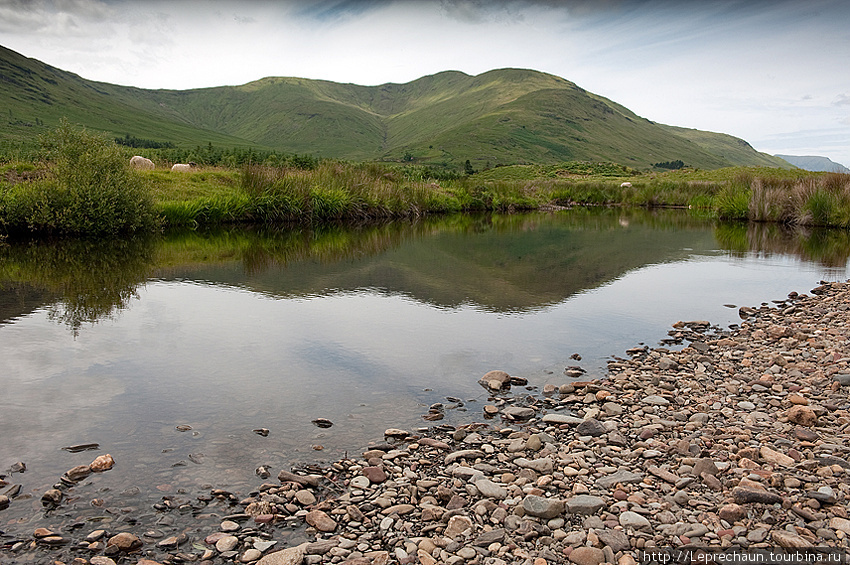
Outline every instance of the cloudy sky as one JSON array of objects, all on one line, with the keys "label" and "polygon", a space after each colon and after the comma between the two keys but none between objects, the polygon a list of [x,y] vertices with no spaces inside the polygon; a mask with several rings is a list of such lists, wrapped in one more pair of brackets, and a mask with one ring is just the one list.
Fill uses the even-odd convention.
[{"label": "cloudy sky", "polygon": [[294,76],[368,85],[401,83],[448,69],[474,74],[505,67],[530,68],[561,76],[590,91],[607,97],[656,122],[734,134],[770,154],[823,155],[850,167],[850,3],[846,0],[425,0],[295,0],[291,1],[207,0],[0,0],[0,45],[89,79],[148,88],[182,89],[245,83],[267,76]]}]

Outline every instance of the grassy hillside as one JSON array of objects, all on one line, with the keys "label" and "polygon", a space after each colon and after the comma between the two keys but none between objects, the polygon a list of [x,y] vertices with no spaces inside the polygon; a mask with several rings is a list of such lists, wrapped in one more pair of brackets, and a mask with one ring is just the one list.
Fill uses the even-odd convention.
[{"label": "grassy hillside", "polygon": [[662,125],[661,127],[698,145],[705,150],[722,158],[736,166],[759,166],[776,167],[788,169],[793,168],[793,165],[779,157],[756,151],[747,142],[742,139],[726,134],[672,126]]},{"label": "grassy hillside", "polygon": [[32,144],[38,135],[56,127],[63,116],[71,122],[118,136],[129,134],[142,138],[188,145],[209,144],[232,146],[251,146],[255,143],[223,133],[194,125],[165,108],[155,108],[150,103],[150,91],[89,81],[75,75],[22,56],[0,46],[0,143],[0,148],[22,144]]},{"label": "grassy hillside", "polygon": [[477,170],[490,166],[529,163],[553,164],[564,161],[611,161],[635,168],[649,168],[653,163],[680,160],[689,166],[708,169],[737,165],[783,166],[783,161],[756,152],[745,141],[729,136],[656,124],[607,99],[588,92],[562,78],[532,70],[500,69],[474,76],[455,71],[442,72],[404,84],[388,84],[371,87],[297,78],[266,78],[243,85],[178,91],[139,89],[89,81],[0,47],[0,151],[33,141],[37,134],[55,127],[63,115],[72,123],[119,137],[129,136],[187,147],[201,146],[252,147],[341,159],[408,161],[459,168],[468,160]]}]

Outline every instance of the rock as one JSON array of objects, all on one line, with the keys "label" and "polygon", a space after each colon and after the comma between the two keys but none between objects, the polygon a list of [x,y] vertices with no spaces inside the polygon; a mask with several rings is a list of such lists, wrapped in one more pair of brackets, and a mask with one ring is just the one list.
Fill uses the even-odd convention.
[{"label": "rock", "polygon": [[793,467],[796,463],[793,458],[778,452],[766,446],[761,446],[760,453],[762,459],[771,464],[786,467]]},{"label": "rock", "polygon": [[90,465],[91,471],[97,473],[106,471],[112,469],[115,463],[113,457],[109,454],[105,454],[97,457]]},{"label": "rock", "polygon": [[310,490],[304,489],[300,489],[295,494],[295,499],[303,506],[311,506],[316,504],[317,500],[314,494]]},{"label": "rock", "polygon": [[542,417],[542,421],[545,423],[560,425],[561,424],[565,424],[574,425],[581,424],[584,420],[581,418],[564,414],[547,414]]},{"label": "rock", "polygon": [[81,465],[66,471],[65,475],[70,481],[74,482],[78,482],[82,480],[91,474],[92,470],[89,465]]},{"label": "rock", "polygon": [[815,546],[811,543],[804,538],[796,534],[781,530],[775,530],[771,532],[771,537],[778,546],[786,548],[808,548]]},{"label": "rock", "polygon": [[240,556],[239,561],[242,563],[250,563],[259,560],[262,556],[262,552],[254,548],[249,548]]},{"label": "rock", "polygon": [[449,520],[443,535],[448,538],[453,540],[464,534],[467,530],[471,530],[473,526],[473,521],[468,517],[459,515],[457,516],[452,516]]},{"label": "rock", "polygon": [[512,406],[503,410],[502,415],[509,419],[516,420],[527,420],[535,416],[535,410],[527,407]]},{"label": "rock", "polygon": [[734,503],[728,503],[721,507],[718,513],[720,518],[730,523],[730,524],[743,519],[747,516],[747,510],[743,507]]},{"label": "rock", "polygon": [[532,469],[538,473],[545,474],[549,474],[553,472],[554,468],[554,462],[549,458],[541,458],[530,460],[523,458],[518,458],[514,460],[514,464],[522,468]]},{"label": "rock", "polygon": [[508,494],[507,489],[499,485],[488,479],[479,479],[474,482],[474,485],[483,496],[490,498],[502,499],[507,498]]},{"label": "rock", "polygon": [[569,554],[569,560],[576,565],[599,565],[605,562],[605,556],[603,550],[595,547],[577,547]]},{"label": "rock", "polygon": [[638,483],[643,479],[642,475],[626,470],[618,470],[618,471],[596,480],[596,484],[604,488],[609,489],[619,483],[626,484]]},{"label": "rock", "polygon": [[306,516],[306,522],[321,532],[332,532],[336,529],[338,524],[326,513],[321,510],[311,510]]},{"label": "rock", "polygon": [[525,449],[529,451],[539,451],[543,446],[543,442],[538,434],[532,434],[526,442]]},{"label": "rock", "polygon": [[459,459],[471,459],[482,458],[487,457],[485,453],[479,450],[461,450],[450,453],[446,456],[444,460],[444,464],[448,466],[454,462]]},{"label": "rock", "polygon": [[382,483],[387,480],[387,475],[384,470],[379,467],[373,466],[369,466],[362,469],[362,474],[367,477],[372,484],[378,484]]},{"label": "rock", "polygon": [[128,552],[134,551],[142,547],[143,543],[137,536],[128,532],[124,532],[117,534],[108,539],[107,546],[115,546],[119,551]]},{"label": "rock", "polygon": [[510,388],[511,377],[508,373],[498,370],[494,370],[487,373],[477,382],[490,390],[498,391],[498,390]]},{"label": "rock", "polygon": [[637,530],[642,530],[651,531],[652,527],[648,519],[638,513],[631,511],[625,511],[619,515],[619,524],[625,528],[629,528]]},{"label": "rock", "polygon": [[603,499],[595,496],[587,495],[579,495],[573,497],[566,501],[566,509],[568,513],[586,515],[595,514],[601,509],[608,505]]},{"label": "rock", "polygon": [[495,529],[482,533],[473,541],[473,545],[480,547],[487,547],[493,543],[502,542],[506,535],[506,530],[503,528],[495,528]]},{"label": "rock", "polygon": [[783,502],[781,496],[767,491],[754,488],[738,486],[732,489],[732,495],[735,501],[740,504],[753,503],[774,504]]},{"label": "rock", "polygon": [[564,502],[558,499],[546,498],[529,494],[522,500],[522,507],[526,513],[540,518],[549,519],[554,518],[564,512]]},{"label": "rock", "polygon": [[283,483],[288,482],[293,482],[306,487],[317,487],[319,484],[319,478],[314,476],[306,476],[298,475],[289,471],[281,470],[277,479]]},{"label": "rock", "polygon": [[802,405],[795,405],[786,411],[786,416],[789,421],[796,424],[807,427],[814,427],[818,422],[818,418],[813,409],[808,406]]},{"label": "rock", "polygon": [[659,359],[658,366],[661,371],[670,371],[678,369],[678,363],[668,356],[664,356]]},{"label": "rock", "polygon": [[216,550],[222,553],[234,550],[239,543],[239,539],[236,536],[230,535],[220,538],[215,544]]},{"label": "rock", "polygon": [[700,458],[695,464],[693,468],[693,475],[699,476],[704,473],[708,475],[715,476],[720,472],[714,461],[710,459],[706,458]]},{"label": "rock", "polygon": [[[91,565],[116,565],[115,561],[108,557],[104,556],[97,555],[90,558],[89,563]],[[141,565],[143,561],[147,561],[148,565],[156,563],[154,561],[143,560],[138,563]]]},{"label": "rock", "polygon": [[629,538],[625,533],[619,530],[608,529],[596,531],[596,535],[602,543],[610,547],[614,553],[631,549]]},{"label": "rock", "polygon": [[838,517],[832,517],[829,522],[829,527],[835,530],[843,531],[846,534],[850,534],[850,520],[844,518]]},{"label": "rock", "polygon": [[607,431],[601,422],[593,418],[589,418],[580,423],[575,430],[579,435],[597,437],[607,434]]},{"label": "rock", "polygon": [[62,490],[55,489],[48,489],[43,495],[41,499],[43,505],[48,506],[55,506],[60,504],[62,500],[63,496]]},{"label": "rock", "polygon": [[0,495],[0,510],[3,510],[9,507],[10,503],[10,501],[9,497],[4,495]]},{"label": "rock", "polygon": [[297,546],[284,549],[267,555],[261,558],[256,565],[300,565],[303,563],[307,547],[311,544],[307,543],[303,543]]},{"label": "rock", "polygon": [[384,435],[387,437],[402,439],[410,436],[410,432],[403,430],[395,428],[390,428],[384,431]]},{"label": "rock", "polygon": [[643,398],[642,402],[645,404],[660,406],[667,406],[670,402],[665,398],[661,396],[655,395],[651,395]]}]

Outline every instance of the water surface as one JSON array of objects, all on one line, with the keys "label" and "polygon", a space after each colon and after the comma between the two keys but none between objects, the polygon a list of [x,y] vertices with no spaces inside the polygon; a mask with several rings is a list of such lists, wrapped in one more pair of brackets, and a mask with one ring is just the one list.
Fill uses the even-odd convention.
[{"label": "water surface", "polygon": [[[846,232],[787,232],[772,226],[718,226],[674,210],[661,213],[576,210],[549,214],[441,218],[368,227],[174,234],[157,240],[13,244],[0,250],[0,468],[24,460],[29,471],[11,478],[36,496],[29,502],[16,502],[0,518],[29,520],[39,511],[38,496],[68,468],[90,462],[97,452],[67,453],[61,447],[95,442],[117,459],[116,469],[94,479],[82,497],[121,492],[133,484],[153,493],[197,488],[204,483],[245,490],[257,485],[254,468],[267,463],[277,470],[298,462],[333,459],[380,439],[385,428],[431,426],[421,417],[435,401],[448,405],[445,424],[479,421],[488,396],[476,382],[488,370],[501,369],[528,379],[530,386],[565,383],[564,367],[579,364],[590,378],[602,376],[607,360],[642,342],[655,347],[677,320],[705,319],[724,327],[739,321],[736,307],[784,298],[790,291],[806,292],[823,280],[847,279]],[[310,422],[319,416],[335,423],[322,430]],[[256,428],[270,429],[268,438],[254,433]]]}]

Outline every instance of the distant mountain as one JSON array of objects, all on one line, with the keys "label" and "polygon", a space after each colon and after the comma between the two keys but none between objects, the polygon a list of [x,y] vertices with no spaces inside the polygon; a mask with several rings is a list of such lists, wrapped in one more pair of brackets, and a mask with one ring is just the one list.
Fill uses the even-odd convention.
[{"label": "distant mountain", "polygon": [[128,136],[183,146],[207,145],[252,147],[354,160],[393,160],[459,166],[468,159],[476,169],[502,164],[537,163],[545,164],[571,160],[610,161],[642,169],[655,163],[681,160],[687,165],[709,169],[735,165],[789,166],[784,162],[754,150],[745,141],[726,135],[661,125],[640,117],[624,107],[561,78],[533,70],[501,69],[474,76],[451,70],[402,84],[386,84],[372,87],[297,78],[266,78],[243,85],[187,90],[148,90],[90,81],[0,47],[0,144],[33,139],[36,134],[55,126],[63,115],[73,122],[120,137]]},{"label": "distant mountain", "polygon": [[804,156],[782,155],[774,155],[799,168],[810,171],[831,172],[850,173],[850,169],[841,164],[837,163],[826,157],[820,156]]}]

